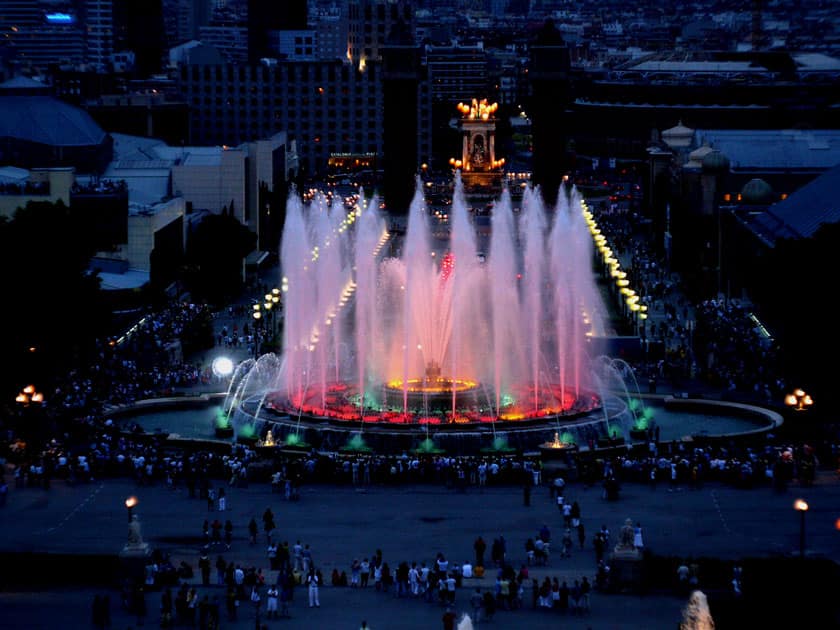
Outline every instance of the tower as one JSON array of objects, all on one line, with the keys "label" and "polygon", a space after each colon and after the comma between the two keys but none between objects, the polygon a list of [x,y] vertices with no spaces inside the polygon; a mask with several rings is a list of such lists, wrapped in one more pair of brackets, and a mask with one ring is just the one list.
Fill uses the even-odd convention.
[{"label": "tower", "polygon": [[569,138],[569,131],[566,127],[568,119],[564,115],[569,99],[570,89],[570,59],[569,52],[553,22],[548,20],[540,31],[530,49],[529,77],[531,85],[531,97],[528,114],[532,121],[533,151],[533,181],[541,187],[545,202],[552,207],[555,202],[557,194],[564,177],[573,166],[572,149]]},{"label": "tower", "polygon": [[400,21],[392,29],[386,44],[382,47],[383,117],[383,140],[385,157],[384,180],[384,197],[390,214],[407,214],[409,205],[414,194],[415,180],[419,165],[418,154],[419,91],[423,76],[419,47],[414,42],[413,34],[404,22]]}]

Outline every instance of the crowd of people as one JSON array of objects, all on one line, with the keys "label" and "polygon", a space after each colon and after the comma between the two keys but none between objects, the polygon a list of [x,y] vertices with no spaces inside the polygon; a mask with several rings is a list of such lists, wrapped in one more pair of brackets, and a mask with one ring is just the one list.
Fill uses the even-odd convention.
[{"label": "crowd of people", "polygon": [[633,361],[639,380],[685,386],[692,379],[697,379],[706,385],[729,395],[767,403],[781,400],[786,390],[777,346],[766,330],[761,327],[748,303],[730,299],[706,299],[693,304],[680,290],[680,278],[671,271],[664,253],[652,248],[648,235],[639,229],[644,223],[639,215],[631,209],[606,208],[596,212],[596,219],[603,232],[609,234],[609,242],[627,271],[630,284],[650,310],[648,322],[640,321],[638,333],[646,350],[647,357]]},{"label": "crowd of people", "polygon": [[[161,593],[161,611],[167,625],[217,626],[222,615],[234,620],[244,606],[273,617],[286,615],[296,587],[306,587],[309,607],[320,607],[319,588],[325,584],[308,545],[277,540],[277,526],[270,514],[263,514],[267,569],[208,557],[211,551],[235,552],[234,531],[247,530],[250,544],[260,544],[256,515],[246,526],[227,519],[226,494],[242,484],[267,481],[288,500],[295,500],[303,483],[374,484],[443,483],[458,491],[480,491],[487,486],[514,485],[528,488],[549,486],[553,499],[563,498],[563,486],[545,478],[539,456],[511,455],[452,456],[442,455],[310,453],[266,456],[239,443],[227,453],[167,446],[152,436],[130,433],[109,418],[108,409],[202,385],[224,384],[206,365],[180,353],[178,342],[191,327],[218,316],[205,305],[179,302],[145,316],[121,339],[102,339],[95,360],[73,371],[46,396],[53,432],[38,451],[21,447],[13,425],[4,423],[7,450],[0,455],[10,468],[16,490],[47,489],[55,479],[72,484],[117,477],[132,477],[138,485],[164,485],[170,489],[188,488],[188,497],[206,501],[212,517],[204,520],[198,586],[189,567],[172,567],[165,557],[156,558],[145,583],[126,586],[123,603],[141,619],[147,614],[146,596],[150,590]],[[589,547],[578,502],[557,501],[565,523],[558,541],[544,527],[523,543],[522,562],[513,562],[503,535],[492,541],[486,570],[495,571],[493,588],[467,589],[470,579],[485,574],[484,549],[478,544],[474,561],[452,563],[442,551],[427,559],[385,561],[380,550],[356,558],[328,577],[334,587],[367,588],[448,608],[468,597],[475,621],[491,619],[500,611],[526,608],[585,614],[591,588],[609,589],[609,531],[602,526],[590,539],[594,557],[592,583],[586,574],[568,584],[558,577],[533,578],[530,570]],[[598,220],[615,235],[615,245],[630,257],[636,284],[652,309],[665,314],[659,324],[641,328],[641,337],[664,347],[663,358],[635,363],[637,372],[658,380],[695,377],[727,393],[779,401],[786,385],[778,372],[775,350],[744,306],[731,301],[709,300],[693,305],[676,296],[676,278],[631,230],[632,216],[602,214]],[[593,451],[570,462],[584,485],[603,484],[616,493],[623,483],[641,483],[674,491],[714,483],[781,488],[795,480],[807,486],[821,463],[837,464],[840,453],[839,437],[820,444],[789,444],[768,436],[760,443],[661,443],[652,433],[648,442],[618,453]],[[223,324],[213,333],[214,343],[228,348],[254,344],[254,329]],[[250,316],[242,305],[226,309],[229,318]],[[103,602],[95,602],[94,625],[101,626]],[[0,508],[7,502],[8,485],[0,479]],[[212,589],[211,569],[224,593]]]}]

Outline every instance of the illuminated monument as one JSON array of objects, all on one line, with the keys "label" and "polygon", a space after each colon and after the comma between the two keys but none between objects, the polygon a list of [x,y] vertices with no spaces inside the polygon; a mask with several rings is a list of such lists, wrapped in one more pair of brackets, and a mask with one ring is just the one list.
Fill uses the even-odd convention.
[{"label": "illuminated monument", "polygon": [[471,104],[459,103],[457,107],[460,113],[459,128],[462,138],[462,150],[460,159],[450,158],[450,165],[461,172],[465,195],[470,197],[483,196],[494,198],[500,194],[502,189],[502,169],[506,160],[496,158],[495,145],[496,120],[494,115],[498,108],[498,103],[489,104],[486,99],[480,101],[473,99]]}]

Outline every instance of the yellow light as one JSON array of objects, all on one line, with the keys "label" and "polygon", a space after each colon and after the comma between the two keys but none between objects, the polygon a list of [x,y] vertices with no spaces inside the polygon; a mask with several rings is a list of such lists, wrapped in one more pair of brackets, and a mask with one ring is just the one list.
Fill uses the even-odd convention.
[{"label": "yellow light", "polygon": [[136,496],[129,496],[129,497],[125,499],[125,506],[130,509],[136,506],[139,502],[139,501]]},{"label": "yellow light", "polygon": [[802,499],[797,499],[794,503],[794,509],[798,511],[803,512],[808,511],[809,507],[808,503]]},{"label": "yellow light", "polygon": [[30,395],[34,393],[35,389],[34,385],[30,384],[23,388],[23,393]]}]

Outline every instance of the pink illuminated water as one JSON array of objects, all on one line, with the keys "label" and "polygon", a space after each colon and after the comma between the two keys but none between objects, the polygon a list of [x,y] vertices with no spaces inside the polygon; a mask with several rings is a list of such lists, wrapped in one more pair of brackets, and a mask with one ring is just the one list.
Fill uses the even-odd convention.
[{"label": "pink illuminated water", "polygon": [[[434,238],[431,217],[419,181],[409,212],[405,237],[388,236],[376,196],[353,211],[318,196],[306,206],[294,196],[289,199],[281,253],[282,272],[290,287],[285,297],[284,353],[277,387],[290,401],[328,406],[331,383],[348,383],[364,402],[356,417],[364,416],[365,409],[382,410],[382,384],[428,378],[428,366],[437,366],[442,376],[477,382],[479,405],[492,416],[504,408],[535,414],[546,405],[545,393],[560,401],[572,400],[594,384],[587,382],[587,334],[603,335],[601,302],[592,274],[592,242],[576,189],[562,190],[556,208],[546,209],[538,190],[527,189],[516,210],[507,191],[494,203],[488,251],[482,251],[460,181],[457,177],[451,208],[449,241]],[[459,407],[457,390],[448,391],[453,413]],[[408,387],[404,389],[402,411],[409,411]]]}]

